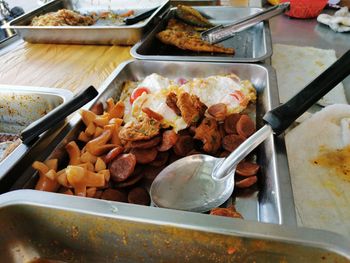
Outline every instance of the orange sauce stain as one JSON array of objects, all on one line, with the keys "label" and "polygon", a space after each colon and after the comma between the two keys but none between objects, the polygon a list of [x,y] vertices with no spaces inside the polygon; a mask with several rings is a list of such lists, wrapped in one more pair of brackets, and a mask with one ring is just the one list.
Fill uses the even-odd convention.
[{"label": "orange sauce stain", "polygon": [[327,149],[326,147],[322,146],[320,148],[320,154],[314,159],[310,161],[315,165],[316,165],[329,169],[338,176],[345,181],[350,182],[350,145],[346,147],[341,149]]}]

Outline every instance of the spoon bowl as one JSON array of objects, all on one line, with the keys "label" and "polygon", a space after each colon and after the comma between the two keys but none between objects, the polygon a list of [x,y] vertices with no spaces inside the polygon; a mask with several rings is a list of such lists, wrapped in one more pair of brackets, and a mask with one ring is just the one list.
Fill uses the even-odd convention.
[{"label": "spoon bowl", "polygon": [[231,195],[234,189],[234,179],[235,169],[238,163],[242,160],[273,132],[267,124],[250,137],[226,158],[218,158],[204,154],[199,154],[185,157],[176,161],[165,168],[155,179],[151,186],[150,193],[152,201],[155,206],[195,212],[205,212],[224,203]]},{"label": "spoon bowl", "polygon": [[212,172],[216,166],[224,160],[224,158],[218,158],[203,154],[196,154],[178,160],[165,168],[155,179],[151,186],[150,193],[153,204],[158,207],[170,208],[180,210],[185,210],[195,212],[205,212],[210,210],[211,208],[219,206],[227,200],[232,195],[234,183],[234,171],[230,172],[230,176],[220,179],[212,179]]}]

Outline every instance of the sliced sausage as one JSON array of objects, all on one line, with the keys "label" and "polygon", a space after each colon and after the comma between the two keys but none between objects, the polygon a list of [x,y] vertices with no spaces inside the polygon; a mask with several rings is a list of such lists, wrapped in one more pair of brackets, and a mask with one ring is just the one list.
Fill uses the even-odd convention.
[{"label": "sliced sausage", "polygon": [[148,140],[133,141],[130,143],[130,147],[133,148],[140,148],[144,149],[151,148],[157,146],[161,141],[161,137],[159,136],[157,136],[153,138]]},{"label": "sliced sausage", "polygon": [[124,202],[128,202],[128,200],[127,196],[124,192],[114,189],[109,188],[104,191],[101,196],[101,199],[113,201]]},{"label": "sliced sausage", "polygon": [[[195,132],[197,127],[195,125],[191,125],[188,129],[185,130],[188,130],[188,134],[186,134],[187,135],[189,135],[194,136],[195,134]],[[185,135],[185,134],[181,134],[181,130],[179,133],[182,135]]]},{"label": "sliced sausage", "polygon": [[102,103],[100,102],[98,102],[92,106],[90,110],[91,111],[97,115],[102,115],[104,111],[104,108]]},{"label": "sliced sausage", "polygon": [[230,134],[226,136],[225,136],[222,141],[222,147],[226,150],[230,152],[234,151],[240,144],[244,142],[245,138],[239,135],[234,134]]},{"label": "sliced sausage", "polygon": [[237,133],[236,129],[236,125],[241,116],[241,115],[237,113],[234,113],[227,116],[224,122],[224,128],[227,134],[233,134]]},{"label": "sliced sausage", "polygon": [[161,145],[158,148],[158,150],[162,152],[165,151],[169,150],[170,148],[174,146],[177,141],[179,136],[174,132],[176,131],[171,130],[167,130],[163,132]]},{"label": "sliced sausage", "polygon": [[60,193],[68,195],[74,195],[73,191],[70,189],[66,187],[61,186],[58,191],[58,193]]},{"label": "sliced sausage", "polygon": [[208,108],[208,113],[218,121],[222,121],[226,119],[225,118],[227,113],[227,108],[226,104],[222,103],[218,103],[213,105]]},{"label": "sliced sausage", "polygon": [[220,153],[219,156],[220,157],[224,157],[225,158],[232,152],[226,151],[224,151]]},{"label": "sliced sausage", "polygon": [[134,154],[130,153],[126,154],[123,154],[119,156],[111,162],[109,168],[111,176],[111,179],[115,182],[121,182],[127,179],[134,171],[136,163],[136,158]]},{"label": "sliced sausage", "polygon": [[175,152],[170,152],[169,160],[169,164],[170,164],[176,161],[181,158],[183,157],[181,156],[179,156],[174,153]]},{"label": "sliced sausage", "polygon": [[150,197],[148,193],[145,189],[141,187],[138,187],[131,190],[128,195],[128,202],[130,203],[142,205],[150,205]]},{"label": "sliced sausage", "polygon": [[142,173],[143,173],[143,181],[147,184],[151,184],[153,181],[157,176],[165,167],[165,166],[158,167],[146,166]]},{"label": "sliced sausage", "polygon": [[135,184],[140,181],[143,177],[143,174],[141,173],[132,173],[134,174],[127,178],[128,179],[122,182],[118,183],[117,183],[113,186],[116,188],[123,188],[131,186]]},{"label": "sliced sausage", "polygon": [[97,190],[95,194],[94,198],[99,199],[100,199],[103,193],[103,191],[101,190]]},{"label": "sliced sausage", "polygon": [[241,176],[247,176],[247,177],[255,175],[258,171],[260,167],[258,164],[245,161],[243,161],[239,163],[236,168],[236,173]]},{"label": "sliced sausage", "polygon": [[252,177],[248,177],[242,180],[235,182],[235,186],[238,188],[247,188],[253,185],[257,182],[257,176],[250,176]]},{"label": "sliced sausage", "polygon": [[227,207],[229,208],[215,208],[210,211],[210,215],[224,216],[226,217],[239,218],[243,219],[242,215],[238,212],[232,207]]},{"label": "sliced sausage", "polygon": [[238,134],[246,138],[247,138],[255,132],[255,125],[254,123],[249,116],[244,114],[244,115],[241,116],[236,125],[236,130]]},{"label": "sliced sausage", "polygon": [[194,145],[193,138],[189,135],[183,135],[185,136],[180,136],[177,141],[173,148],[174,151],[176,155],[182,156],[186,156],[188,152],[189,152],[194,149]]},{"label": "sliced sausage", "polygon": [[154,148],[145,149],[137,148],[130,149],[132,150],[130,152],[135,155],[137,163],[144,164],[150,163],[156,159],[158,151],[157,151],[156,147],[152,147]]},{"label": "sliced sausage", "polygon": [[109,163],[116,158],[123,152],[124,148],[121,146],[116,146],[116,147],[109,151],[104,158],[105,163],[107,164]]},{"label": "sliced sausage", "polygon": [[158,152],[156,159],[150,163],[148,163],[152,166],[158,167],[163,166],[167,163],[169,156],[169,152],[165,151],[166,152]]},{"label": "sliced sausage", "polygon": [[201,152],[200,152],[195,149],[191,150],[191,151],[187,153],[187,156],[199,154],[201,154]]},{"label": "sliced sausage", "polygon": [[224,123],[220,123],[218,126],[219,132],[221,136],[221,138],[222,138],[227,135],[227,134],[224,127]]},{"label": "sliced sausage", "polygon": [[[189,128],[185,128],[187,129],[180,130],[178,133],[179,136],[190,135],[191,135],[190,129]],[[195,125],[190,125],[193,126]]]}]

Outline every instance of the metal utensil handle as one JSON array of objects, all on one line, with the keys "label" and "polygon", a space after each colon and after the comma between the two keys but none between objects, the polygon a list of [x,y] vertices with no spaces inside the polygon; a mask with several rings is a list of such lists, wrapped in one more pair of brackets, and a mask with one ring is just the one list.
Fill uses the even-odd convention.
[{"label": "metal utensil handle", "polygon": [[288,9],[290,5],[289,2],[286,2],[267,9],[261,12],[252,15],[237,21],[231,24],[223,26],[218,26],[203,32],[202,32],[201,36],[203,40],[210,42],[212,44],[219,42],[231,37],[236,33],[244,30],[257,24],[258,23],[271,18],[282,13]]},{"label": "metal utensil handle", "polygon": [[340,58],[321,74],[297,94],[288,101],[282,105],[266,113],[263,120],[271,126],[275,134],[278,135],[284,131],[300,116],[315,103],[320,99],[350,74],[350,50],[349,50]]},{"label": "metal utensil handle", "polygon": [[246,140],[227,157],[220,163],[214,168],[212,175],[213,178],[218,180],[221,179],[225,179],[227,175],[229,176],[231,171],[237,166],[239,162],[243,160],[246,156],[260,144],[272,133],[272,129],[269,125],[265,125],[256,132]]},{"label": "metal utensil handle", "polygon": [[280,106],[266,113],[263,119],[267,124],[256,132],[246,140],[226,158],[214,168],[212,177],[215,179],[225,179],[226,176],[230,176],[230,172],[236,167],[239,162],[269,136],[273,132],[278,135],[286,129],[302,114],[321,98],[338,84],[346,77],[350,74],[350,49],[340,58],[314,80],[287,102]]},{"label": "metal utensil handle", "polygon": [[47,130],[66,118],[69,115],[86,104],[86,103],[90,101],[98,95],[98,91],[92,86],[91,86],[86,89],[75,96],[69,101],[62,104],[53,110],[49,112],[46,116],[34,122],[22,131],[20,135],[22,140],[24,144],[28,144],[34,139],[38,137],[41,133]]},{"label": "metal utensil handle", "polygon": [[155,7],[157,8],[152,8],[152,9],[137,15],[132,17],[128,17],[123,20],[123,22],[127,25],[131,25],[139,22],[147,18],[153,14],[159,7]]}]

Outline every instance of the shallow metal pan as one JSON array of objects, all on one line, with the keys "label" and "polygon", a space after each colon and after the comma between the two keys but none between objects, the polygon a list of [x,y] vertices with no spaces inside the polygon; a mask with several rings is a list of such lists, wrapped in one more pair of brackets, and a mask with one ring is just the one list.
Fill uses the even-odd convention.
[{"label": "shallow metal pan", "polygon": [[[97,100],[104,103],[110,97],[119,98],[124,80],[140,80],[154,72],[170,78],[184,77],[185,78],[202,77],[219,74],[235,73],[243,79],[250,79],[258,91],[257,112],[257,126],[261,127],[264,113],[278,105],[278,99],[275,73],[271,67],[255,64],[200,63],[188,62],[140,61],[125,62],[115,70],[104,83],[101,88],[102,92]],[[293,199],[283,138],[275,138],[271,135],[257,150],[257,161],[262,166],[258,187],[247,191],[237,192],[235,196],[236,207],[246,220],[250,220],[280,224],[296,225],[296,220]],[[44,160],[48,158],[58,158],[62,160],[66,160],[66,153],[64,147],[66,143],[77,138],[82,126],[79,115],[69,122],[70,131],[65,134],[61,133],[59,138],[61,142],[54,148],[49,141],[41,143],[42,150],[35,160]],[[32,168],[30,162],[20,164],[7,177],[17,179],[11,189],[33,188],[37,180],[37,176]],[[198,214],[199,219],[202,214]]]},{"label": "shallow metal pan", "polygon": [[[62,89],[35,87],[0,85],[0,134],[6,134],[12,136],[16,136],[31,123],[41,118],[45,118],[46,113],[47,113],[66,101],[70,99],[73,95],[70,91]],[[4,160],[0,161],[0,179],[27,153],[33,145],[27,145],[20,143]]]},{"label": "shallow metal pan", "polygon": [[223,217],[202,215],[200,221],[195,213],[172,211],[100,200],[87,199],[30,190],[20,190],[11,192],[0,196],[0,262],[85,262],[258,262],[324,262],[350,262],[350,241],[343,237],[330,232],[303,228],[296,228],[231,219]]},{"label": "shallow metal pan", "polygon": [[[185,51],[172,46],[161,43],[156,37],[157,33],[165,29],[169,19],[175,16],[175,9],[171,9],[170,11],[150,33],[146,36],[131,49],[131,55],[136,58],[140,59],[157,60],[188,61],[201,61],[224,62],[258,62],[264,60],[272,55],[272,51],[271,36],[269,28],[268,21],[262,22],[249,29],[236,34],[235,36],[220,43],[224,46],[234,48],[236,52],[234,55],[228,55],[226,54]],[[194,7],[208,18],[214,24],[229,24],[239,19],[261,11],[263,9],[257,8],[242,8],[222,6],[209,6],[205,7]]]},{"label": "shallow metal pan", "polygon": [[[149,29],[153,27],[156,22],[157,15],[166,10],[169,4],[167,0],[146,1],[142,4],[135,1],[119,1],[109,2],[101,0],[94,4],[90,1],[84,0],[77,1],[69,0],[54,0],[16,19],[11,21],[7,27],[11,29],[15,29],[24,40],[33,43],[53,43],[76,44],[89,44],[112,45],[132,45],[139,41],[144,33]],[[157,6],[160,6],[150,17],[140,22],[133,25],[120,25],[116,26],[108,25],[78,26],[29,26],[32,19],[36,16],[57,11],[64,8],[79,11],[82,13],[89,11],[106,11],[111,10],[119,14],[132,9],[138,14]]]},{"label": "shallow metal pan", "polygon": [[173,6],[181,5],[198,6],[214,6],[219,5],[219,1],[217,0],[170,0],[170,4]]}]

